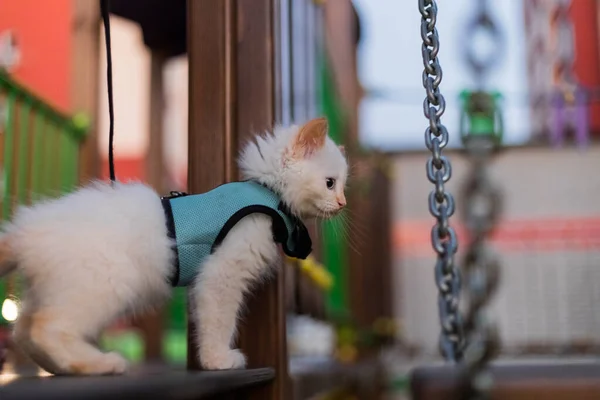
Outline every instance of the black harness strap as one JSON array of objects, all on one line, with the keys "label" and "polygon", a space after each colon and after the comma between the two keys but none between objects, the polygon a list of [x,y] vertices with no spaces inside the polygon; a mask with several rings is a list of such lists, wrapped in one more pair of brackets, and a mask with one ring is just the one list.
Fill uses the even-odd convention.
[{"label": "black harness strap", "polygon": [[173,253],[173,264],[174,268],[173,275],[170,279],[171,285],[175,287],[178,284],[180,272],[179,261],[179,256],[177,248],[176,238],[176,234],[174,221],[173,214],[170,202],[170,198],[161,198],[161,201],[166,218],[167,234],[168,237],[173,240],[173,244],[172,249]]}]

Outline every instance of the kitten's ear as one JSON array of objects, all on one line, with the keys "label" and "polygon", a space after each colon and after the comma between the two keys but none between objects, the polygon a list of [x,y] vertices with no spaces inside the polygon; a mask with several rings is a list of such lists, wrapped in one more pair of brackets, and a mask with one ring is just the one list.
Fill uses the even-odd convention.
[{"label": "kitten's ear", "polygon": [[328,124],[326,118],[317,118],[309,121],[302,126],[300,128],[292,140],[291,146],[292,154],[298,158],[305,158],[310,156],[317,151],[323,148],[326,140]]},{"label": "kitten's ear", "polygon": [[346,153],[345,146],[343,145],[339,145],[338,147],[343,156],[346,157]]}]

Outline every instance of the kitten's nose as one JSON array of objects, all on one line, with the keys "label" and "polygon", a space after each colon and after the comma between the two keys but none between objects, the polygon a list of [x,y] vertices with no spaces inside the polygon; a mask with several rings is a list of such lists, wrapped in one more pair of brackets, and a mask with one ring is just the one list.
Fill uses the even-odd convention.
[{"label": "kitten's nose", "polygon": [[338,205],[340,209],[346,206],[346,198],[344,192],[340,190],[340,191],[336,193],[336,198]]}]

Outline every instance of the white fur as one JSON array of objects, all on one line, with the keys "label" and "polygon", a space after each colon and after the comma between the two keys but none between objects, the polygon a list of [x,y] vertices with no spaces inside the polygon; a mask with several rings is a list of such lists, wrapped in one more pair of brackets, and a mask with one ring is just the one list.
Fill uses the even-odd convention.
[{"label": "white fur", "polygon": [[[128,365],[119,354],[103,353],[93,345],[101,331],[121,316],[130,315],[164,303],[169,296],[172,256],[162,207],[158,195],[142,183],[115,184],[95,183],[62,198],[19,209],[11,223],[6,225],[0,245],[0,255],[4,265],[15,265],[26,279],[28,289],[14,333],[16,341],[35,361],[50,372],[61,374],[107,374],[124,372]],[[238,314],[244,295],[252,284],[268,276],[276,262],[279,253],[272,239],[270,218],[262,215],[251,215],[238,223],[229,233],[219,248],[207,259],[193,285],[200,361],[205,369],[224,369],[245,367],[245,358],[241,352],[232,348]],[[343,192],[347,171],[346,161],[337,146],[328,137],[323,147],[306,159],[294,159],[290,154],[299,127],[279,128],[245,147],[240,160],[240,167],[245,178],[258,180],[278,192],[294,211],[303,216],[329,216],[335,214],[345,202]],[[335,190],[326,189],[325,178],[338,179]]]},{"label": "white fur", "polygon": [[[344,192],[348,171],[347,162],[339,148],[328,136],[323,148],[308,159],[294,159],[288,150],[290,143],[298,132],[299,127],[293,126],[288,128],[277,128],[274,135],[268,134],[256,138],[256,144],[251,143],[245,147],[240,158],[239,165],[244,178],[257,180],[278,192],[286,203],[291,206],[294,212],[301,216],[309,217],[320,216],[330,216],[339,211],[338,199],[345,201]],[[335,178],[337,182],[334,192],[327,190],[324,184],[326,178]]]}]

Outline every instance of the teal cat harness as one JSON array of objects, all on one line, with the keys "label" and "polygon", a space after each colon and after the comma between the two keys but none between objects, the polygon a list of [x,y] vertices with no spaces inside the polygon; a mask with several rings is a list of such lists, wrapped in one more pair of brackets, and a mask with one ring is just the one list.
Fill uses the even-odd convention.
[{"label": "teal cat harness", "polygon": [[224,184],[206,193],[193,195],[176,192],[161,199],[167,222],[168,236],[175,240],[174,251],[175,272],[171,280],[172,286],[187,286],[193,282],[206,258],[216,250],[231,229],[243,218],[251,214],[264,214],[272,218],[272,232],[274,241],[281,244],[285,254],[291,257],[304,259],[312,252],[312,243],[305,225],[289,211],[278,195],[265,186],[253,181],[243,181]]}]

